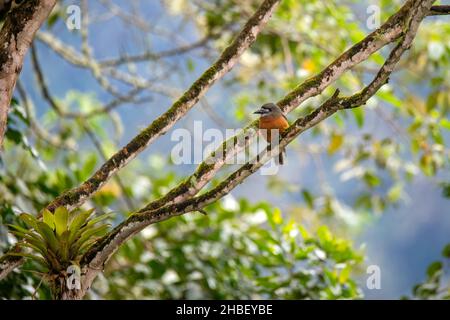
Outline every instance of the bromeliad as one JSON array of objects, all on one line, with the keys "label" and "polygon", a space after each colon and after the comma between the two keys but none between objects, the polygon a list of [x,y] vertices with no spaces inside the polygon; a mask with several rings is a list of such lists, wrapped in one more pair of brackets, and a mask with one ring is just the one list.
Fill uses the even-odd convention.
[{"label": "bromeliad", "polygon": [[57,274],[64,271],[71,265],[78,264],[83,254],[94,244],[96,240],[107,232],[110,226],[103,221],[112,215],[106,214],[91,218],[94,208],[86,211],[75,210],[70,212],[64,207],[59,207],[53,213],[48,210],[44,209],[42,213],[42,221],[38,220],[35,216],[27,213],[21,213],[20,218],[29,228],[29,230],[18,225],[9,225],[11,232],[21,240],[18,244],[24,249],[24,252],[10,253],[9,254],[31,259],[45,267],[48,274]]}]

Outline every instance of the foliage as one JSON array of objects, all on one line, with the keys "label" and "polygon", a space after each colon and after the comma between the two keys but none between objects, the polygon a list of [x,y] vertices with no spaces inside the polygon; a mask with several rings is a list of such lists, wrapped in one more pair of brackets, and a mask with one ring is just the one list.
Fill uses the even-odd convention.
[{"label": "foliage", "polygon": [[27,213],[23,213],[18,217],[28,226],[28,230],[19,225],[9,225],[12,233],[22,240],[17,244],[24,249],[31,249],[32,252],[8,253],[11,255],[16,255],[31,259],[45,267],[50,274],[57,274],[67,269],[67,267],[74,264],[78,264],[83,254],[94,244],[97,239],[108,231],[109,225],[102,222],[110,216],[110,214],[104,214],[94,218],[90,218],[95,209],[91,209],[86,211],[73,211],[69,213],[65,207],[58,207],[53,213],[45,209],[42,212],[43,217],[42,221],[38,220],[35,216]]},{"label": "foliage", "polygon": [[[415,285],[412,291],[412,299],[423,299],[430,300],[443,299],[450,300],[450,282],[449,278],[450,276],[449,272],[450,268],[450,243],[445,246],[442,252],[443,261],[436,261],[430,264],[427,269],[426,276],[426,280],[419,284]],[[410,297],[405,297],[403,298],[407,299]]]},{"label": "foliage", "polygon": [[352,277],[362,261],[361,253],[354,251],[350,242],[336,237],[324,225],[312,234],[294,220],[283,218],[280,210],[266,203],[252,204],[242,198],[238,203],[232,196],[228,196],[222,203],[213,205],[207,209],[208,215],[193,214],[148,227],[140,238],[133,239],[122,247],[116,259],[111,262],[105,273],[105,277],[98,280],[93,288],[93,292],[105,297],[115,299],[145,298],[152,299],[242,299],[258,298],[281,299],[327,299],[360,298],[362,294]]}]

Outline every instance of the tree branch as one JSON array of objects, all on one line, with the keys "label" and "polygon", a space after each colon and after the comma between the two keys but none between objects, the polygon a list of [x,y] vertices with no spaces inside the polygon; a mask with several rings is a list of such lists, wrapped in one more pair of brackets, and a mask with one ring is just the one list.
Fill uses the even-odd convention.
[{"label": "tree branch", "polygon": [[441,15],[446,15],[450,14],[450,5],[440,5],[436,6],[432,6],[429,11],[428,16]]},{"label": "tree branch", "polygon": [[270,17],[280,0],[265,0],[253,16],[246,24],[242,30],[229,47],[227,47],[216,62],[198,79],[193,84],[168,110],[128,143],[124,148],[119,151],[103,164],[101,168],[90,178],[78,187],[64,193],[47,206],[48,210],[53,210],[57,207],[64,206],[71,208],[77,207],[90,197],[102,186],[106,183],[109,178],[128,163],[157,138],[168,131],[178,120],[186,114],[214,83],[229,71],[234,65],[242,53],[255,41],[257,36]]},{"label": "tree branch", "polygon": [[[318,95],[339,77],[348,70],[370,57],[376,51],[399,38],[402,34],[407,15],[411,8],[413,1],[406,1],[404,6],[381,26],[358,43],[354,45],[335,60],[321,72],[301,84],[276,103],[286,112],[290,112],[306,100],[311,97]],[[254,129],[257,125],[257,120],[244,128],[242,133],[237,136],[231,137],[225,142],[197,167],[194,173],[162,197],[148,204],[145,209],[148,210],[156,209],[162,206],[183,201],[197,194],[215,175],[226,163],[228,159],[233,157],[244,149],[251,141],[254,136]],[[233,142],[238,140],[238,144]]]},{"label": "tree branch", "polygon": [[8,111],[11,100],[14,87],[22,67],[24,57],[33,39],[35,33],[50,13],[57,0],[29,0],[11,9],[7,14],[6,19],[0,32],[0,42],[1,46],[0,51],[0,149],[2,145],[6,127]]},{"label": "tree branch", "polygon": [[218,37],[218,34],[208,34],[200,39],[190,44],[183,46],[158,52],[146,52],[139,54],[130,56],[126,55],[116,58],[106,59],[99,62],[100,67],[115,67],[124,64],[134,63],[145,62],[152,60],[158,60],[162,58],[174,56],[183,54],[188,52],[202,47],[212,40]]}]

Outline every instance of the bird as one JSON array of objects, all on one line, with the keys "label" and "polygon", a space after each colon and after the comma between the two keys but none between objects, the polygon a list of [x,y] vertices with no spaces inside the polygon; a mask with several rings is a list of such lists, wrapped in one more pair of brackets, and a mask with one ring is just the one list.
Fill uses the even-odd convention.
[{"label": "bird", "polygon": [[[263,105],[262,104],[261,108],[254,112],[254,114],[259,114],[260,116],[258,125],[259,129],[267,129],[262,131],[264,137],[266,141],[271,142],[271,130],[275,129],[279,130],[279,135],[283,132],[289,127],[289,123],[286,117],[283,113],[279,106],[273,103],[267,103]],[[286,152],[284,148],[279,153],[278,161],[280,165],[284,165],[283,153]]]}]

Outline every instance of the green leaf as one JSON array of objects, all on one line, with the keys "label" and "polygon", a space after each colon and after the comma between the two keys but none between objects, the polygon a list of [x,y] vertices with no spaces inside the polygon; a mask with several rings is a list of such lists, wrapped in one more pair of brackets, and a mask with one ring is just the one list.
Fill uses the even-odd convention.
[{"label": "green leaf", "polygon": [[22,238],[27,237],[29,237],[36,240],[36,241],[40,241],[43,242],[44,240],[36,231],[32,230],[28,230],[16,225],[7,225],[11,228],[16,229],[14,230],[10,230],[10,232],[17,235]]},{"label": "green leaf", "polygon": [[12,256],[16,256],[26,258],[31,259],[39,263],[45,267],[48,267],[48,264],[46,260],[39,256],[38,256],[31,254],[19,252],[16,252],[12,253],[7,253],[6,255]]},{"label": "green leaf", "polygon": [[81,170],[77,171],[77,178],[81,181],[83,181],[87,179],[91,174],[94,170],[97,162],[97,158],[95,154],[92,154],[88,156]]},{"label": "green leaf", "polygon": [[450,258],[450,243],[448,244],[444,247],[444,248],[442,252],[442,255],[446,258]]},{"label": "green leaf", "polygon": [[427,270],[427,274],[430,278],[436,275],[436,273],[440,272],[441,271],[443,266],[442,262],[438,261],[436,261],[429,265],[429,266]]},{"label": "green leaf", "polygon": [[90,228],[84,232],[82,234],[78,240],[72,245],[70,251],[70,255],[73,257],[79,254],[80,249],[87,241],[92,240],[92,237],[101,235],[105,234],[108,230],[109,229],[109,225],[102,225],[92,228]]},{"label": "green leaf", "polygon": [[364,181],[366,182],[368,186],[373,187],[379,186],[381,183],[381,181],[379,177],[370,172],[366,172],[363,177]]},{"label": "green leaf", "polygon": [[442,118],[444,119],[441,119],[439,123],[441,127],[447,130],[450,130],[450,121],[448,119]]},{"label": "green leaf", "polygon": [[355,108],[351,110],[354,116],[356,123],[358,127],[358,128],[362,128],[364,124],[364,109],[362,108]]},{"label": "green leaf", "polygon": [[109,224],[105,224],[96,227],[90,228],[84,232],[82,234],[80,238],[77,242],[83,243],[84,242],[91,238],[91,237],[99,235],[103,235],[109,228],[110,226]]},{"label": "green leaf", "polygon": [[69,230],[65,230],[61,235],[60,240],[60,252],[61,258],[63,262],[67,262],[69,259],[69,242],[68,240],[70,235],[70,231]]},{"label": "green leaf", "polygon": [[18,145],[22,143],[22,140],[23,136],[21,132],[9,126],[8,126],[7,130],[5,134],[5,137],[9,140],[13,142]]},{"label": "green leaf", "polygon": [[11,107],[12,105],[11,113],[18,117],[21,120],[28,126],[30,125],[30,121],[28,118],[27,113],[25,110],[25,108],[18,104],[18,102],[13,98],[11,101]]},{"label": "green leaf", "polygon": [[68,220],[68,214],[69,216],[68,210],[64,207],[59,207],[55,210],[54,219],[54,220],[56,228],[56,232],[58,236],[62,236],[63,232],[67,230]]},{"label": "green leaf", "polygon": [[25,244],[26,243],[30,243],[40,249],[40,253],[41,251],[44,255],[46,253],[47,249],[45,242],[43,239],[36,239],[27,234],[24,234],[18,231],[11,231],[11,233],[15,235],[19,238],[21,238],[21,242],[18,243],[18,246],[21,246]]},{"label": "green leaf", "polygon": [[20,244],[20,247],[27,247],[38,253],[44,257],[46,256],[47,252],[46,248],[44,246],[44,248],[37,246],[36,245],[32,243],[27,241]]},{"label": "green leaf", "polygon": [[[6,224],[7,227],[12,228],[24,234],[27,234],[31,232],[32,231],[27,229],[20,227],[22,226],[10,224]],[[12,232],[14,231],[9,230]]]},{"label": "green leaf", "polygon": [[38,220],[33,216],[27,213],[24,213],[20,214],[19,218],[24,222],[31,228],[37,229],[37,224]]},{"label": "green leaf", "polygon": [[114,213],[108,213],[99,216],[95,218],[94,218],[87,223],[88,226],[92,226],[99,222],[100,222],[114,215],[112,214]]},{"label": "green leaf", "polygon": [[270,216],[269,222],[270,221],[275,225],[280,225],[282,222],[283,221],[282,214],[281,210],[279,208],[275,208]]},{"label": "green leaf", "polygon": [[378,91],[377,94],[378,98],[379,97],[383,100],[389,103],[395,107],[399,108],[403,105],[403,101],[397,98],[392,92],[386,91]]},{"label": "green leaf", "polygon": [[83,244],[80,247],[78,251],[81,253],[88,251],[96,242],[98,240],[97,236],[96,238],[92,238],[92,239],[87,241]]},{"label": "green leaf", "polygon": [[346,265],[339,275],[339,282],[342,284],[346,283],[350,277],[351,269],[349,265]]},{"label": "green leaf", "polygon": [[68,240],[70,244],[74,242],[81,233],[81,230],[80,230],[94,211],[96,209],[89,209],[91,210],[84,211],[76,215],[74,219],[72,221],[69,227],[70,233],[69,240]]},{"label": "green leaf", "polygon": [[333,237],[330,231],[327,226],[323,225],[324,226],[320,226],[317,230],[317,235],[320,241],[324,244],[331,241]]},{"label": "green leaf", "polygon": [[331,155],[335,153],[342,145],[344,140],[343,135],[337,134],[333,134],[331,137],[330,142],[328,148],[328,153]]},{"label": "green leaf", "polygon": [[55,221],[53,213],[46,209],[44,209],[42,213],[43,215],[43,220],[53,231],[55,228]]},{"label": "green leaf", "polygon": [[189,58],[188,57],[187,64],[187,68],[189,72],[193,72],[195,69],[195,64],[193,60]]},{"label": "green leaf", "polygon": [[53,231],[48,225],[43,222],[39,221],[37,224],[37,230],[40,234],[45,240],[51,250],[56,253],[59,251],[59,243]]},{"label": "green leaf", "polygon": [[314,199],[310,192],[308,190],[304,189],[303,188],[302,193],[303,197],[306,203],[310,209],[313,209],[314,207]]},{"label": "green leaf", "polygon": [[387,195],[389,200],[394,203],[398,201],[402,195],[403,189],[403,188],[402,184],[398,183],[399,184],[396,184],[392,187],[389,190]]},{"label": "green leaf", "polygon": [[59,19],[60,17],[60,12],[58,11],[57,13],[51,14],[47,20],[47,25],[50,30]]}]

